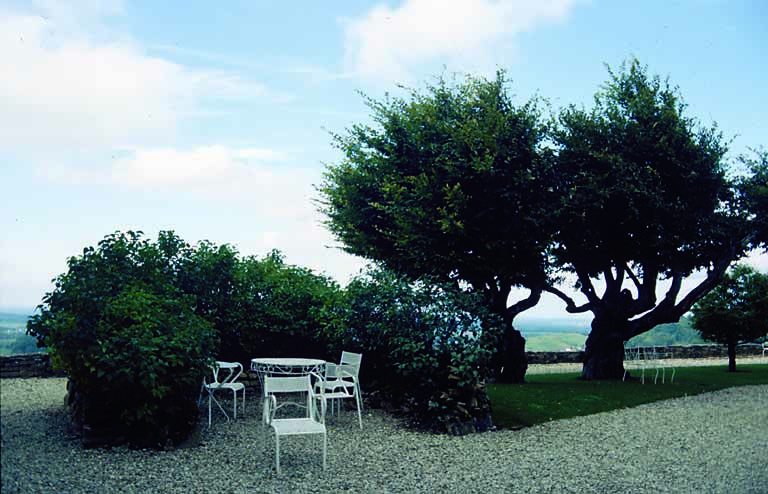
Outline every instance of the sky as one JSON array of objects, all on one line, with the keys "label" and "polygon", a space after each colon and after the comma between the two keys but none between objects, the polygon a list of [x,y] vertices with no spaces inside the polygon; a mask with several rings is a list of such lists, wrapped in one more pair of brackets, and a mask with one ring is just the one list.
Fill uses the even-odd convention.
[{"label": "sky", "polygon": [[[571,104],[591,106],[594,94],[607,79],[606,64],[616,68],[632,56],[679,87],[691,114],[706,126],[716,122],[731,144],[731,157],[768,142],[767,2],[740,0],[408,0],[339,2],[232,0],[225,1],[0,0],[0,269],[0,309],[30,312],[53,287],[51,279],[66,271],[66,260],[114,231],[140,230],[153,240],[160,230],[172,230],[192,245],[201,240],[233,245],[243,255],[263,256],[272,249],[283,251],[286,261],[330,275],[343,284],[366,263],[343,252],[324,226],[316,201],[324,167],[341,159],[330,135],[371,119],[360,93],[379,99],[403,85],[418,89],[442,76],[492,76],[499,69],[506,70],[520,104],[535,94],[549,99],[554,109]],[[560,301],[546,298],[532,313],[547,316],[564,315]],[[751,261],[765,272],[768,267],[765,254]]]}]

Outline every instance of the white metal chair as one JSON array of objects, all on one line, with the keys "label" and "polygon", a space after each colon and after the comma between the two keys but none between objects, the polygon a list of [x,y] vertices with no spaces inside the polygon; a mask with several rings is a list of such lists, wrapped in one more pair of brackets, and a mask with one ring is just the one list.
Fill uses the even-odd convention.
[{"label": "white metal chair", "polygon": [[644,384],[644,366],[643,366],[641,349],[637,347],[628,346],[625,341],[624,351],[625,349],[624,364],[625,371],[622,380],[625,380],[630,368],[630,366],[636,369],[640,369],[642,374],[642,381]]},{"label": "white metal chair", "polygon": [[768,351],[768,341],[764,341],[762,345],[762,356],[765,356]]},{"label": "white metal chair", "polygon": [[[212,369],[212,381],[208,382],[207,378],[204,378],[203,385],[203,389],[207,391],[208,395],[208,425],[211,426],[211,418],[212,402],[215,402],[219,408],[229,420],[229,416],[218,401],[214,396],[215,391],[222,389],[227,389],[233,391],[233,417],[237,419],[237,395],[238,391],[242,391],[242,414],[245,410],[245,384],[236,382],[243,370],[242,364],[238,362],[229,362],[217,361],[215,365]],[[223,369],[228,370],[228,375],[221,380],[219,372]]]},{"label": "white metal chair", "polygon": [[[362,420],[361,416],[362,404],[359,382],[359,374],[362,357],[362,354],[343,351],[340,364],[326,364],[326,372],[324,381],[318,384],[323,386],[326,400],[331,400],[332,408],[335,400],[342,400],[346,398],[354,398],[356,403],[360,429],[362,430]],[[340,409],[341,402],[336,402]]]},{"label": "white metal chair", "polygon": [[[323,444],[323,469],[326,469],[327,445],[327,437],[325,423],[326,401],[321,390],[317,395],[313,388],[312,378],[321,379],[317,374],[312,373],[309,375],[284,377],[264,376],[264,389],[265,397],[263,407],[264,423],[274,431],[275,439],[276,471],[280,474],[280,437],[295,435],[321,435]],[[287,406],[291,407],[291,411],[286,410],[277,415],[280,409]],[[299,410],[303,408],[303,412],[297,414],[294,408]],[[298,396],[301,402],[295,401]]]},{"label": "white metal chair", "polygon": [[676,370],[669,362],[669,354],[661,355],[656,347],[630,347],[625,344],[625,359],[624,364],[625,370],[623,380],[625,380],[630,366],[640,370],[641,374],[641,382],[645,384],[645,372],[646,368],[655,370],[654,381],[656,385],[660,370],[662,374],[662,383],[665,383],[666,375],[666,369],[670,368],[672,372],[670,382],[674,381]]}]

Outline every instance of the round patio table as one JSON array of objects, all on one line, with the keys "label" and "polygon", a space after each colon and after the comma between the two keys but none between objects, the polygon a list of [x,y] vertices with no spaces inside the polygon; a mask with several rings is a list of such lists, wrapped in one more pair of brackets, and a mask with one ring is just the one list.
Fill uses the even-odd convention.
[{"label": "round patio table", "polygon": [[255,358],[251,360],[251,370],[256,371],[261,381],[265,375],[303,376],[314,372],[322,376],[325,368],[326,361],[318,359],[294,358]]}]

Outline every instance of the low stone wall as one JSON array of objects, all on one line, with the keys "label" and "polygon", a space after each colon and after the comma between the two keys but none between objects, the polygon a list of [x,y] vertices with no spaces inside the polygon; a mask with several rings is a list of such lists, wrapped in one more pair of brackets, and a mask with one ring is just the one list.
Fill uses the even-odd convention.
[{"label": "low stone wall", "polygon": [[[727,357],[726,347],[721,345],[688,345],[682,346],[654,347],[666,358],[681,359],[716,358],[723,358]],[[527,352],[528,364],[550,364],[573,363],[582,363],[584,352],[580,351],[577,352]],[[762,355],[762,347],[760,344],[750,343],[737,346],[737,356],[758,356]]]},{"label": "low stone wall", "polygon": [[30,354],[0,355],[0,378],[21,378],[44,377],[63,376],[63,373],[54,372],[51,364],[50,357],[47,353],[33,353]]},{"label": "low stone wall", "polygon": [[[0,356],[0,378],[20,378],[61,376],[64,374],[55,372],[52,368],[49,355],[45,353],[5,355]],[[685,359],[712,358],[722,358],[727,357],[726,348],[720,345],[689,345],[684,346],[656,347],[660,353],[665,354],[666,358]],[[582,363],[584,351],[576,352],[527,352],[528,364],[543,364]],[[762,346],[758,344],[746,344],[737,346],[737,356],[762,356]],[[258,382],[256,374],[246,369],[239,380],[247,385],[256,386]]]}]

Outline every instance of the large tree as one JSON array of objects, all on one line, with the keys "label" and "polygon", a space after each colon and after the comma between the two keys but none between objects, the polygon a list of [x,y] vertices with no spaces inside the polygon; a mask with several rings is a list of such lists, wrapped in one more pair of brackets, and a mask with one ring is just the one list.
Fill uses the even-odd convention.
[{"label": "large tree", "polygon": [[[422,92],[410,91],[408,98],[387,97],[384,101],[365,99],[372,112],[373,125],[355,125],[343,135],[335,135],[335,144],[345,155],[340,163],[329,166],[320,189],[323,198],[321,209],[328,217],[327,226],[343,244],[343,249],[413,278],[428,275],[451,281],[484,295],[490,309],[505,320],[505,333],[499,353],[500,379],[521,383],[527,368],[522,335],[513,328],[514,316],[536,304],[548,279],[546,250],[554,230],[551,222],[554,199],[549,154],[541,149],[546,133],[536,99],[517,106],[511,100],[503,72],[493,80],[469,78],[457,84],[442,80]],[[512,287],[528,287],[530,296],[509,303]]]},{"label": "large tree", "polygon": [[[740,200],[738,180],[729,178],[724,160],[726,145],[715,127],[704,128],[684,113],[686,108],[676,88],[656,76],[652,76],[635,59],[616,72],[610,71],[608,83],[596,94],[593,110],[567,108],[560,114],[558,130],[554,134],[558,154],[557,163],[562,204],[558,216],[559,227],[554,252],[558,263],[575,276],[577,288],[587,300],[581,304],[555,287],[548,289],[566,301],[568,312],[592,312],[594,319],[586,344],[583,379],[620,379],[623,374],[623,342],[662,323],[675,322],[720,281],[731,263],[761,241],[756,235],[758,216],[749,212],[760,199],[754,190],[757,167],[742,181],[749,200]],[[682,288],[685,279],[693,286],[686,294]],[[697,282],[695,273],[704,273]]]},{"label": "large tree", "polygon": [[692,309],[694,328],[698,330],[703,338],[726,345],[729,361],[729,372],[736,372],[736,346],[741,343],[751,342],[768,334],[768,275],[759,272],[747,265],[738,265],[725,275],[721,283],[698,302]]}]

